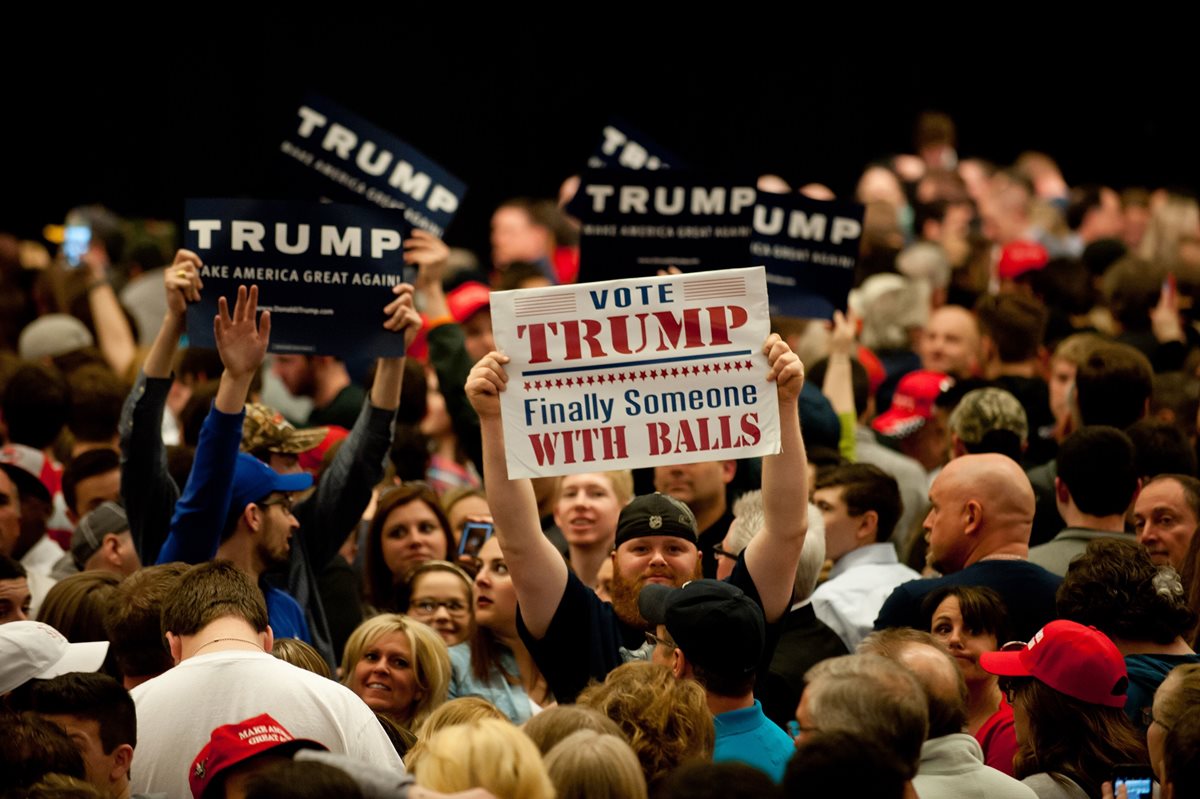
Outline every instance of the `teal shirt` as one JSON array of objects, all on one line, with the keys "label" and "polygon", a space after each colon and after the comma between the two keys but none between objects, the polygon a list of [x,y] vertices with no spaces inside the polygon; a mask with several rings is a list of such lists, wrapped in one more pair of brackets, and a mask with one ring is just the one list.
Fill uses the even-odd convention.
[{"label": "teal shirt", "polygon": [[760,701],[756,699],[753,706],[720,714],[713,718],[716,733],[713,762],[735,761],[744,763],[764,772],[777,783],[781,783],[788,761],[796,750],[792,738],[764,715]]}]

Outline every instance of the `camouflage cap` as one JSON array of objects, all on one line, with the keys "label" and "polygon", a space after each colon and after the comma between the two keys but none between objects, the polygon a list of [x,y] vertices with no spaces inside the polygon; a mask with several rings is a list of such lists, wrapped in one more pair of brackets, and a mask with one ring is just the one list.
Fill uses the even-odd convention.
[{"label": "camouflage cap", "polygon": [[989,387],[974,390],[966,393],[949,418],[949,429],[966,444],[978,444],[988,432],[1000,430],[1012,432],[1023,442],[1028,439],[1028,423],[1025,410],[1013,394],[1002,389]]},{"label": "camouflage cap", "polygon": [[308,428],[303,430],[298,430],[277,411],[267,406],[257,403],[251,403],[246,406],[246,414],[243,427],[242,450],[249,452],[264,449],[270,452],[284,454],[298,454],[312,449],[320,444],[329,432],[327,427]]}]

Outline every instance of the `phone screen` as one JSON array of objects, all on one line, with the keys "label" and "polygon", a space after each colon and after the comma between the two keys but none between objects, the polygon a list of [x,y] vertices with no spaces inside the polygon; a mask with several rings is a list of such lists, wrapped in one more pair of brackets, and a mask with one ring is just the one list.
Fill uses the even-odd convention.
[{"label": "phone screen", "polygon": [[87,251],[90,245],[92,232],[89,225],[67,225],[64,230],[63,251],[69,266],[73,268],[78,267],[83,256]]},{"label": "phone screen", "polygon": [[1116,789],[1123,785],[1126,787],[1127,795],[1128,799],[1149,799],[1152,795],[1152,791],[1153,779],[1146,777],[1138,777],[1130,776],[1128,777],[1117,777],[1114,781],[1114,794]]},{"label": "phone screen", "polygon": [[459,554],[477,558],[479,552],[483,545],[491,536],[493,532],[493,524],[487,523],[468,522],[464,527],[459,547]]}]

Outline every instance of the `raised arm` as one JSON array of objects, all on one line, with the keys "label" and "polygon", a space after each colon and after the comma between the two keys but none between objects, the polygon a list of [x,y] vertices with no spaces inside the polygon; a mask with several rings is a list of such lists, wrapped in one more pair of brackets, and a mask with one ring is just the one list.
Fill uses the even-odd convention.
[{"label": "raised arm", "polygon": [[136,354],[136,344],[131,328],[108,277],[108,257],[102,245],[94,241],[82,258],[88,270],[90,280],[87,287],[88,302],[96,332],[97,344],[104,358],[115,373],[125,379],[131,370]]},{"label": "raised arm", "polygon": [[[312,498],[297,506],[296,514],[313,569],[319,571],[334,555],[369,503],[372,489],[383,478],[385,457],[392,441],[392,424],[399,405],[405,361],[404,357],[379,358],[368,404],[364,406],[349,435],[324,473]],[[420,328],[420,319],[413,307],[411,286],[402,284],[393,288],[393,298],[383,310],[387,317],[383,327],[405,338],[406,347],[411,344]]]},{"label": "raised arm", "polygon": [[198,273],[203,261],[195,253],[185,249],[181,249],[176,252],[174,262],[164,270],[164,280],[167,304],[167,312],[142,368],[148,378],[166,378],[171,376],[171,367],[180,337],[185,330],[187,305],[191,302],[198,302],[203,284]]},{"label": "raised arm", "polygon": [[161,434],[163,414],[171,384],[170,367],[185,324],[187,303],[199,300],[199,290],[202,286],[197,270],[202,265],[198,256],[188,250],[179,250],[172,265],[164,271],[167,312],[150,352],[123,409],[119,428],[121,453],[122,494],[135,547],[143,563],[155,563],[167,533],[179,491],[167,468],[166,451]]},{"label": "raised arm", "polygon": [[466,394],[480,419],[483,454],[484,479],[488,502],[495,521],[495,530],[517,594],[521,616],[529,633],[535,638],[544,637],[565,590],[568,574],[565,561],[542,532],[536,499],[529,479],[510,479],[507,470],[503,426],[500,414],[500,392],[504,390],[508,379],[504,366],[510,359],[499,352],[492,352],[481,360],[470,373],[466,386]]},{"label": "raised arm", "polygon": [[203,425],[192,470],[182,495],[176,505],[168,537],[159,556],[159,562],[178,560],[195,563],[210,559],[215,554],[228,513],[234,469],[241,439],[244,404],[254,375],[264,359],[270,333],[270,314],[265,310],[256,324],[257,286],[240,286],[234,311],[231,316],[225,297],[219,298],[219,314],[214,320],[214,336],[224,367],[213,407]]},{"label": "raised arm", "polygon": [[763,458],[762,487],[765,520],[762,532],[752,539],[745,552],[745,562],[759,594],[767,622],[780,619],[790,606],[800,554],[808,527],[807,478],[807,461],[799,424],[798,399],[804,380],[803,364],[778,335],[772,334],[763,346],[770,365],[768,379],[776,383],[779,408],[781,443],[781,453]]},{"label": "raised arm", "polygon": [[442,277],[450,251],[443,242],[425,231],[416,230],[405,243],[405,261],[419,268],[415,289],[415,299],[418,307],[426,316],[428,328],[427,337],[430,363],[434,366],[452,425],[459,444],[466,457],[478,466],[482,466],[479,419],[464,395],[463,387],[473,365],[466,351],[464,333],[452,317],[442,285]]},{"label": "raised arm", "polygon": [[847,316],[835,310],[826,372],[821,391],[829,401],[838,418],[840,426],[839,451],[842,456],[851,461],[855,460],[855,438],[858,414],[861,409],[855,408],[851,354],[854,348],[857,319],[851,311]]}]

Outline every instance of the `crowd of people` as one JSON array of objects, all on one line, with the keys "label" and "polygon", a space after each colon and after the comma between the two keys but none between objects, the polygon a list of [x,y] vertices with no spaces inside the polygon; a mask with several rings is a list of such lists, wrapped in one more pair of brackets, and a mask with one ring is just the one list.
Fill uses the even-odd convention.
[{"label": "crowd of people", "polygon": [[[515,199],[495,210],[487,262],[419,230],[403,246],[416,281],[379,291],[381,327],[405,341],[407,356],[365,360],[268,352],[272,321],[252,284],[219,301],[214,351],[187,346],[188,308],[205,293],[201,258],[171,242],[170,225],[130,222],[97,205],[72,209],[64,229],[88,228],[87,246],[0,238],[0,722],[0,795],[46,797],[704,797],[708,796],[1131,797],[1153,782],[1162,797],[1200,796],[1200,481],[1197,476],[1200,376],[1200,204],[1181,191],[1068,184],[1051,157],[1029,152],[1009,166],[958,158],[952,121],[937,113],[920,118],[914,151],[868,165],[853,197],[867,209],[853,291],[832,321],[776,318],[762,347],[780,411],[780,452],[772,457],[510,479],[500,405],[509,360],[492,339],[489,292],[573,282],[578,271],[578,224],[563,209],[576,181],[566,181],[560,201]],[[798,188],[813,199],[834,199],[827,186]],[[759,191],[794,190],[768,174]]]}]

